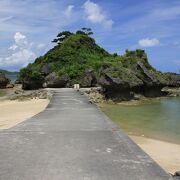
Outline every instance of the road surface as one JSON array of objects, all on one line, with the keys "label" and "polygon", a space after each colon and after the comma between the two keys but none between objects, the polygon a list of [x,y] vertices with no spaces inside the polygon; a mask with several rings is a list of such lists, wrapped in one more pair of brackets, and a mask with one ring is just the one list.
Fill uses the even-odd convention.
[{"label": "road surface", "polygon": [[[88,101],[88,98],[72,89],[53,89],[53,96],[46,110],[24,122],[8,130],[0,131],[0,180],[167,180],[171,178],[147,155],[119,129],[93,104]],[[12,111],[12,117],[15,112]]]}]

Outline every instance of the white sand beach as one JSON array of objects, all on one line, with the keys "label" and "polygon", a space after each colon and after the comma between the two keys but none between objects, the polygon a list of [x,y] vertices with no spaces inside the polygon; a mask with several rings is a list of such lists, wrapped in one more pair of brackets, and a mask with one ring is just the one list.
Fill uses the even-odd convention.
[{"label": "white sand beach", "polygon": [[10,128],[27,119],[31,117],[44,110],[50,101],[47,99],[31,99],[33,100],[21,101],[9,101],[11,100],[0,101],[0,129],[6,129]]},{"label": "white sand beach", "polygon": [[130,138],[135,142],[153,159],[167,172],[173,174],[175,172],[180,170],[180,145],[162,141],[157,140],[144,137],[136,136],[132,136],[131,134]]}]

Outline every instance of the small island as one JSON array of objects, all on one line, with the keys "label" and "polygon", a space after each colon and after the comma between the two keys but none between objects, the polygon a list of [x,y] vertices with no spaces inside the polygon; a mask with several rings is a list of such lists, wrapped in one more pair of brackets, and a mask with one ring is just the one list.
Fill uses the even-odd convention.
[{"label": "small island", "polygon": [[149,180],[180,180],[180,32],[180,0],[158,0],[146,1],[142,0],[134,1],[81,0],[77,1],[73,0],[0,0],[0,120],[0,180]]},{"label": "small island", "polygon": [[[158,129],[144,122],[142,108],[144,113],[148,114],[147,108],[146,104],[151,104],[152,112],[156,115],[151,118],[156,118],[157,112],[154,111],[154,106],[159,112],[158,108],[162,108],[153,103],[164,104],[164,108],[168,107],[166,100],[160,98],[169,97],[176,97],[180,96],[180,75],[173,73],[163,73],[152,67],[148,61],[148,57],[145,51],[141,49],[137,49],[133,51],[126,50],[123,56],[116,53],[111,54],[97,44],[94,38],[92,38],[93,33],[90,28],[83,28],[74,32],[66,31],[60,32],[52,42],[56,45],[42,56],[36,58],[34,62],[29,64],[18,72],[11,72],[4,70],[0,70],[0,89],[0,96],[7,99],[20,101],[17,109],[17,102],[11,101],[0,105],[10,107],[16,110],[17,117],[13,117],[14,120],[9,119],[6,125],[2,125],[2,129],[11,127],[40,112],[44,110],[48,104],[51,97],[48,88],[71,88],[76,84],[80,84],[80,91],[81,95],[86,95],[89,99],[89,103],[96,103],[106,115],[110,117],[119,127],[124,129],[133,140],[145,151],[149,154],[168,172],[173,173],[177,170],[179,161],[174,162],[177,156],[171,156],[171,160],[167,159],[168,163],[162,162],[167,154],[163,154],[161,148],[154,151],[150,149],[156,146],[169,149],[173,148],[174,155],[180,150],[179,141],[171,140],[174,136],[164,139],[168,142],[163,141],[164,136],[158,139],[161,136],[156,136],[160,131],[154,132]],[[21,116],[22,108],[25,112],[26,107],[32,109],[28,116]],[[141,112],[140,117],[134,117],[127,116],[128,113],[132,115]],[[15,81],[10,81],[11,76],[16,77]],[[148,127],[143,129],[144,124]],[[153,130],[155,141],[152,135]],[[130,123],[134,123],[133,127]],[[174,102],[179,104],[179,101]],[[160,122],[157,119],[157,124]],[[137,108],[134,110],[135,105]],[[10,90],[5,90],[7,88]]]},{"label": "small island", "polygon": [[147,55],[144,50],[138,49],[134,51],[126,50],[125,55],[118,55],[117,53],[111,54],[97,44],[91,36],[93,33],[90,28],[83,28],[74,33],[69,31],[60,32],[52,42],[55,43],[55,47],[50,50],[43,56],[39,57],[32,63],[20,70],[18,77],[18,81],[22,83],[22,89],[54,88],[73,87],[74,84],[80,84],[80,87],[96,87],[101,86],[106,97],[116,101],[129,100],[138,98],[138,95],[142,95],[146,97],[158,97],[167,95],[169,91],[162,91],[163,88],[173,87],[175,88],[180,86],[180,75],[172,73],[162,73],[154,68],[149,64]]}]

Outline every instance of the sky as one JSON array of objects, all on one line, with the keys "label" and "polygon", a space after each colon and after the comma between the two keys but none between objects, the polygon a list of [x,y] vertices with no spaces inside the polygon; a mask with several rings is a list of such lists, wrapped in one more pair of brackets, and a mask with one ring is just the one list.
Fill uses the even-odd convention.
[{"label": "sky", "polygon": [[178,73],[180,69],[180,0],[125,0],[114,0],[110,1],[104,0],[23,0],[0,0],[0,69],[5,69],[13,71],[18,70],[21,68],[34,61],[36,57],[42,55],[55,45],[51,42],[59,32],[66,30],[73,31],[73,32],[83,27],[90,27],[94,33],[93,37],[95,38],[97,43],[111,53],[123,54],[126,49],[133,50],[139,48],[145,50],[148,56],[150,64],[162,72],[174,72]]}]

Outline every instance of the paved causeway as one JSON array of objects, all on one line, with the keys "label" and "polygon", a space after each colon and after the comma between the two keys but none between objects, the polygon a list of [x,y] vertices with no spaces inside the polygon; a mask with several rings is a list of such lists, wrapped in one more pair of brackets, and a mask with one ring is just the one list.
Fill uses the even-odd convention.
[{"label": "paved causeway", "polygon": [[[53,89],[54,94],[50,103],[45,111],[18,125],[8,130],[0,131],[0,180],[168,180],[169,176],[135,144],[120,130],[94,105],[88,102],[88,99],[84,96],[72,89]],[[15,112],[12,111],[12,117]]]}]

